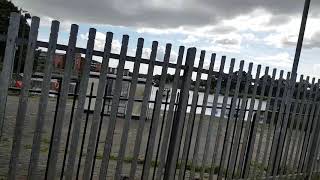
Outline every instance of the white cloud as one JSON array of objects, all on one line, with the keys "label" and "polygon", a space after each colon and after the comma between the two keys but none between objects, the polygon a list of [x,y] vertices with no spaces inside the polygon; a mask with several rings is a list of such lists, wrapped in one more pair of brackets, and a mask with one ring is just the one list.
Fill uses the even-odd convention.
[{"label": "white cloud", "polygon": [[[96,50],[103,51],[104,49],[106,37],[106,34],[97,31],[96,34],[94,49]],[[117,39],[113,39],[112,44],[111,52],[114,53],[120,53],[121,46],[121,42]],[[86,33],[84,34],[80,34],[80,38],[84,40],[88,40],[88,34],[90,33]]]},{"label": "white cloud", "polygon": [[241,35],[242,37],[243,38],[249,41],[257,41],[260,39],[258,38],[252,33],[245,33]]},{"label": "white cloud", "polygon": [[[51,23],[54,19],[50,17],[46,16],[42,16],[44,17],[41,17],[40,22],[40,27],[51,27]],[[60,21],[59,30],[62,31],[69,32],[71,27],[71,23],[72,24],[70,21],[60,20],[59,23]]]},{"label": "white cloud", "polygon": [[[298,37],[300,24],[300,20],[297,16],[296,18],[291,18],[291,19],[288,23],[280,25],[273,27],[272,33],[268,35],[264,38],[265,43],[269,45],[272,45],[278,48],[289,47],[295,47]],[[320,25],[319,18],[316,18],[310,17],[307,22],[307,25],[304,40],[304,48],[319,48],[320,46],[320,41],[318,37],[319,37],[320,33]]]},{"label": "white cloud", "polygon": [[[283,53],[283,51],[294,52],[293,48],[295,47],[299,31],[303,1],[281,0],[227,0],[223,1],[217,0],[172,0],[168,1],[154,0],[139,0],[135,1],[119,0],[95,0],[91,1],[77,0],[58,0],[54,2],[49,0],[13,0],[19,6],[31,12],[31,14],[41,16],[41,20],[42,26],[49,27],[52,19],[60,19],[61,23],[61,31],[69,31],[71,22],[77,23],[94,24],[98,26],[108,25],[112,25],[115,33],[120,26],[125,26],[127,31],[139,32],[143,37],[148,38],[150,34],[159,36],[160,41],[166,39],[172,39],[174,44],[178,42],[188,45],[197,46],[198,50],[202,49],[212,52],[222,52],[229,56],[229,53],[239,53],[234,56],[247,57],[251,57],[259,62],[278,67],[291,67],[292,58],[287,52]],[[319,13],[320,1],[313,1],[311,7],[304,42],[304,48],[314,49],[320,47],[320,15]],[[103,50],[105,38],[105,34],[98,32],[95,44],[96,49]],[[119,53],[121,46],[121,39],[119,40],[114,40],[112,52]],[[157,60],[162,60],[165,50],[164,46],[159,45]],[[315,55],[319,49],[315,51],[304,51],[304,54],[308,53],[308,59],[316,59]],[[151,52],[150,48],[144,48],[143,55],[148,59]],[[176,59],[177,53],[173,51],[171,57],[170,62]],[[134,54],[135,49],[129,48],[128,54]],[[87,39],[87,34],[82,34],[83,39]],[[161,35],[167,35],[162,39]]]},{"label": "white cloud", "polygon": [[[301,14],[304,1],[280,0],[227,0],[223,1],[219,0],[171,0],[167,1],[157,0],[138,0],[134,1],[122,0],[95,0],[91,1],[83,0],[53,0],[13,0],[17,5],[29,11],[34,14],[44,15],[60,19],[65,19],[83,23],[100,24],[107,24],[137,27],[170,28],[182,26],[204,26],[209,24],[214,25],[225,19],[231,19],[240,15],[244,15],[256,10],[261,9],[275,16],[280,16],[272,21],[280,23],[286,20],[285,16],[290,15]],[[316,15],[320,8],[320,1],[313,1],[311,6]]]},{"label": "white cloud", "polygon": [[272,17],[272,14],[262,9],[257,9],[247,14],[238,16],[234,18],[222,20],[222,24],[226,26],[230,26],[233,27],[239,31],[245,31],[249,30],[256,31],[266,31],[270,30],[270,28],[265,26],[269,22]]},{"label": "white cloud", "polygon": [[257,61],[262,64],[271,65],[273,67],[279,67],[289,69],[292,65],[293,58],[291,57],[290,57],[289,53],[285,52],[284,52],[273,55],[271,55],[259,56],[254,58],[254,61]]},{"label": "white cloud", "polygon": [[166,29],[160,28],[147,28],[145,27],[141,28],[137,28],[137,30],[135,30],[139,33],[146,33],[159,35],[166,34],[181,33],[185,32],[184,27],[181,26],[177,28],[164,28]]},{"label": "white cloud", "polygon": [[191,35],[188,35],[186,39],[180,40],[178,41],[185,44],[187,44],[194,43],[198,41],[199,41],[199,39]]}]

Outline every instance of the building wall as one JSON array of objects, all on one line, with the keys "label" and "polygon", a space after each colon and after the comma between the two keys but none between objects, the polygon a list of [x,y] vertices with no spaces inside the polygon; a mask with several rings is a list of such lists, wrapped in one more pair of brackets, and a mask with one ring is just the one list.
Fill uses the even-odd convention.
[{"label": "building wall", "polygon": [[76,53],[75,55],[75,59],[74,68],[73,68],[76,74],[77,73],[81,73],[84,67],[85,62],[85,58],[81,57],[81,54],[80,53]]},{"label": "building wall", "polygon": [[65,55],[63,54],[55,54],[53,60],[53,62],[54,68],[59,69],[64,69],[65,61]]},{"label": "building wall", "polygon": [[[56,53],[53,58],[53,62],[54,72],[59,73],[63,72],[64,68],[65,68],[66,54],[58,53]],[[74,75],[76,75],[82,72],[85,64],[85,58],[83,57],[81,57],[81,53],[75,53],[75,58],[73,67]],[[39,54],[38,61],[36,69],[37,72],[43,72],[45,67],[47,52],[44,51]],[[100,72],[101,68],[101,63],[93,60],[91,62],[91,66],[90,70],[96,72]]]}]

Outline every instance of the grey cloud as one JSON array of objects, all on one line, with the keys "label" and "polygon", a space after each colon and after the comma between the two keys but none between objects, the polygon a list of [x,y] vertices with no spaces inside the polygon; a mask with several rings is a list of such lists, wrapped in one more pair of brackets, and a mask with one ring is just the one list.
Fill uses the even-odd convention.
[{"label": "grey cloud", "polygon": [[[305,38],[304,40],[303,47],[307,49],[320,48],[320,38],[319,40],[320,35],[320,31],[319,31],[315,33],[309,38]],[[281,40],[281,42],[283,45],[292,47],[296,46],[296,42],[290,41],[286,38],[285,38]]]},{"label": "grey cloud", "polygon": [[[301,13],[303,6],[303,1],[299,0],[184,0],[170,0],[166,1],[156,0],[138,0],[134,1],[130,0],[13,0],[16,4],[36,15],[47,16],[62,20],[68,20],[74,22],[78,22],[94,24],[106,24],[127,26],[142,27],[166,28],[167,27],[190,26],[213,25],[217,24],[220,20],[234,17],[241,14],[246,14],[257,8],[262,8],[273,13],[275,16],[279,15],[284,16],[290,14],[294,14]],[[320,1],[312,1],[311,11],[319,12]],[[276,22],[282,23],[286,18],[275,19]],[[161,3],[158,7],[157,3]]]},{"label": "grey cloud", "polygon": [[279,15],[277,16],[272,16],[270,20],[269,21],[268,25],[280,25],[285,23],[289,21],[290,19],[288,16],[284,15]]},{"label": "grey cloud", "polygon": [[217,26],[213,28],[211,32],[215,34],[227,34],[231,32],[233,32],[237,30],[235,27],[229,26],[221,26],[217,25]]},{"label": "grey cloud", "polygon": [[304,45],[304,47],[311,49],[314,48],[320,48],[320,38],[319,40],[320,36],[320,31],[319,31],[315,33],[311,36],[311,38],[306,41]]},{"label": "grey cloud", "polygon": [[[117,2],[117,0],[94,0],[90,1],[84,0],[58,0],[54,1],[50,0],[31,0],[27,1],[21,0],[14,0],[20,6],[34,14],[44,16],[49,16],[61,20],[69,20],[73,22],[81,22],[95,24],[106,24],[127,26],[144,27],[146,26],[151,27],[175,27],[183,25],[202,25],[215,22],[215,17],[200,11],[196,8],[192,7],[186,7],[177,9],[165,8],[151,8],[141,0],[140,1],[129,1],[125,2],[123,1]],[[135,5],[131,3],[135,2]]]},{"label": "grey cloud", "polygon": [[[303,5],[304,1],[298,0],[222,0],[224,1],[218,0],[201,0],[197,2],[199,2],[204,6],[210,8],[213,12],[215,11],[220,13],[217,14],[220,14],[225,17],[226,16],[232,17],[232,16],[240,14],[245,14],[252,11],[253,10],[259,8],[264,9],[268,11],[273,13],[274,15],[289,14],[294,14],[298,13],[301,14],[303,9]],[[320,6],[320,1],[313,1],[311,5],[311,10],[314,11],[319,10]]]},{"label": "grey cloud", "polygon": [[218,39],[220,40],[216,40],[215,43],[219,44],[228,45],[236,45],[240,43],[239,40],[235,39]]}]

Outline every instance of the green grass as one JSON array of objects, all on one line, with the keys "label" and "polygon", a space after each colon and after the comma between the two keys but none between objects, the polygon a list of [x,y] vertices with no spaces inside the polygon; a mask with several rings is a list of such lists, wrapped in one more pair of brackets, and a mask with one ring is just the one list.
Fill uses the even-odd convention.
[{"label": "green grass", "polygon": [[[124,157],[123,162],[129,164],[133,162],[133,157]],[[151,162],[151,166],[154,167],[158,167],[160,163],[153,160]],[[102,160],[103,156],[103,154],[101,153],[97,153],[96,158],[98,160]],[[210,173],[211,169],[211,167],[204,167],[204,172],[206,173]],[[110,160],[117,161],[118,159],[118,157],[113,155],[110,155]],[[192,168],[191,164],[189,161],[186,166],[186,170],[189,170],[189,172]],[[202,171],[202,167],[198,166],[195,167],[195,172],[200,172]],[[137,164],[142,165],[144,164],[144,159],[138,159]],[[217,174],[219,170],[219,166],[213,168],[214,175],[215,174]],[[181,168],[181,164],[180,161],[177,165],[177,169],[179,169]],[[223,168],[222,172],[225,173],[225,171]]]},{"label": "green grass", "polygon": [[32,147],[32,145],[31,144],[28,144],[24,145],[24,148],[27,149],[31,149]]},{"label": "green grass", "polygon": [[102,160],[103,156],[101,153],[97,153],[96,155],[96,159],[101,160]]},{"label": "green grass", "polygon": [[46,144],[50,144],[50,139],[47,138],[43,138],[42,142]]},{"label": "green grass", "polygon": [[46,153],[50,150],[49,149],[48,147],[44,147],[40,149],[40,152],[45,153]]}]

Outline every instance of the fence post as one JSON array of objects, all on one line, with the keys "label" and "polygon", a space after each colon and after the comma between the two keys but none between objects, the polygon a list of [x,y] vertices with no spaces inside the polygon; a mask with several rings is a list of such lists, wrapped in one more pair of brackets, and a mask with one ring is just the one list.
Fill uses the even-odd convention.
[{"label": "fence post", "polygon": [[[46,115],[48,103],[49,93],[50,91],[51,75],[53,67],[53,60],[56,48],[57,40],[58,36],[59,26],[60,23],[57,21],[53,21],[52,23],[50,36],[49,45],[47,53],[46,64],[45,74],[44,75],[42,84],[40,101],[39,101],[35,129],[33,140],[32,148],[30,158],[28,170],[28,179],[34,179],[37,177],[35,176],[38,166],[38,162],[40,153],[41,137],[41,133],[43,129],[44,123],[46,119]],[[23,47],[22,45],[21,48]]]},{"label": "fence post", "polygon": [[106,41],[104,49],[103,59],[101,67],[101,73],[99,78],[99,82],[97,90],[96,100],[94,106],[94,112],[93,112],[91,125],[87,149],[87,154],[85,160],[85,164],[83,172],[83,176],[88,179],[90,176],[93,161],[93,157],[95,149],[94,149],[98,136],[97,134],[100,122],[99,120],[101,115],[102,108],[105,104],[104,100],[106,95],[107,94],[105,89],[107,85],[107,72],[109,64],[110,53],[112,44],[113,34],[114,33],[108,32],[106,36]]},{"label": "fence post", "polygon": [[[96,33],[96,29],[92,28],[90,28],[89,33],[85,58],[85,61],[81,76],[80,84],[79,84],[77,111],[76,109],[75,116],[73,126],[73,130],[71,136],[70,146],[70,150],[77,149],[79,143],[80,131],[83,116],[84,106],[86,98],[86,93],[87,91],[90,72],[91,61],[92,59],[95,40]],[[68,157],[68,161],[67,165],[65,178],[67,179],[71,179],[73,175],[74,170],[74,166],[76,157],[76,153],[71,153]]]},{"label": "fence post", "polygon": [[174,174],[176,166],[176,161],[178,157],[178,149],[180,149],[176,147],[180,144],[181,139],[181,135],[183,128],[182,126],[184,122],[183,121],[186,113],[185,112],[187,108],[189,90],[191,83],[191,79],[192,73],[195,57],[196,52],[196,48],[189,48],[187,52],[186,61],[186,65],[184,71],[182,85],[181,94],[178,107],[177,121],[173,122],[172,130],[172,134],[170,140],[168,150],[168,155],[165,170],[164,179],[174,179]]},{"label": "fence post", "polygon": [[89,118],[89,116],[91,109],[91,104],[92,100],[93,92],[94,83],[92,82],[91,84],[90,91],[88,99],[88,102],[86,115],[85,122],[84,126],[83,131],[81,142],[80,151],[78,159],[78,163],[76,171],[76,179],[80,178],[79,177],[80,168],[83,154],[84,144],[86,136],[87,131],[87,127]]},{"label": "fence post", "polygon": [[200,55],[200,59],[198,67],[198,69],[196,77],[196,81],[193,88],[193,92],[192,99],[189,116],[187,121],[186,124],[186,131],[185,136],[184,145],[181,158],[181,166],[179,174],[179,180],[184,179],[184,175],[188,159],[188,150],[191,143],[191,133],[193,129],[193,127],[192,125],[194,121],[192,120],[195,118],[196,114],[196,112],[195,114],[197,108],[198,102],[197,95],[198,97],[200,83],[204,61],[205,56],[205,52],[206,51],[202,50]]},{"label": "fence post", "polygon": [[159,158],[159,163],[157,171],[156,180],[160,180],[163,174],[163,170],[165,165],[165,159],[167,151],[168,143],[167,143],[169,139],[171,127],[172,127],[174,112],[176,100],[178,96],[177,95],[178,84],[180,76],[181,67],[184,53],[184,47],[180,45],[179,51],[179,55],[177,59],[177,62],[175,72],[172,89],[171,88],[170,102],[167,115],[166,118],[166,123],[162,143],[161,141],[161,146]]},{"label": "fence post", "polygon": [[158,43],[157,41],[153,41],[152,46],[149,65],[148,66],[148,70],[146,82],[144,90],[144,94],[141,109],[139,120],[138,130],[136,135],[134,148],[133,159],[131,164],[130,173],[130,179],[134,179],[137,168],[139,152],[140,152],[140,148],[142,141],[143,131],[145,124],[145,122],[147,115],[148,104],[150,97],[152,85],[152,81],[154,68],[156,56],[157,55]]},{"label": "fence post", "polygon": [[[311,179],[314,165],[314,162],[316,158],[316,153],[319,137],[320,132],[315,132],[312,143],[310,149],[309,156],[307,160],[306,169],[306,179]],[[314,130],[319,130],[320,126],[319,118],[316,118],[315,120],[316,124],[314,128],[316,129]],[[314,103],[316,103],[315,101]]]},{"label": "fence post", "polygon": [[151,161],[152,161],[155,144],[156,135],[157,135],[159,121],[162,101],[162,95],[164,91],[168,66],[171,50],[171,44],[166,44],[164,59],[161,72],[161,76],[158,89],[160,95],[155,99],[154,109],[153,122],[152,122],[150,127],[151,131],[149,143],[147,145],[147,150],[145,154],[145,162],[143,168],[142,180],[143,179],[149,179],[149,172],[151,165]]},{"label": "fence post", "polygon": [[119,150],[117,163],[116,168],[115,178],[116,180],[121,178],[122,168],[125,155],[126,147],[126,146],[128,139],[130,124],[132,116],[133,107],[134,107],[136,88],[137,88],[139,71],[143,47],[144,40],[143,38],[139,38],[138,40],[136,54],[135,58],[136,58],[134,65],[132,78],[130,82],[129,98],[128,98],[124,124],[121,136],[121,141]]},{"label": "fence post", "polygon": [[19,27],[20,21],[20,15],[17,13],[11,13],[10,18],[9,26],[8,30],[7,37],[5,52],[3,63],[3,67],[0,76],[0,129],[0,141],[1,143],[1,139],[3,131],[2,132],[4,122],[5,114],[6,103],[7,99],[8,89],[9,84],[13,68],[14,60],[16,49],[16,39],[18,36]]},{"label": "fence post", "polygon": [[112,145],[113,141],[113,136],[116,124],[117,115],[120,99],[121,94],[123,77],[123,73],[125,65],[127,51],[128,47],[129,37],[128,35],[124,35],[122,41],[118,66],[117,69],[117,73],[115,83],[115,91],[111,94],[113,95],[112,100],[111,110],[110,114],[108,127],[104,145],[103,155],[101,163],[100,170],[99,178],[102,179],[106,179],[107,175],[107,172],[110,158]]},{"label": "fence post", "polygon": [[32,19],[30,32],[29,33],[28,46],[27,50],[26,61],[29,61],[24,64],[23,82],[23,86],[21,90],[21,94],[19,99],[19,103],[17,112],[15,125],[13,141],[10,160],[8,176],[8,179],[15,179],[16,171],[16,169],[18,162],[21,144],[23,136],[23,133],[22,133],[27,112],[29,94],[29,90],[31,86],[31,79],[33,67],[34,59],[34,53],[36,48],[36,44],[38,33],[38,31],[40,20],[38,17],[33,17]]},{"label": "fence post", "polygon": [[60,97],[57,111],[56,122],[53,127],[52,141],[50,145],[49,151],[48,162],[47,168],[48,170],[45,178],[50,180],[55,179],[57,167],[58,157],[60,145],[61,136],[62,132],[63,122],[64,121],[68,95],[70,80],[71,82],[72,71],[72,67],[74,63],[75,53],[75,48],[77,39],[78,29],[78,25],[74,24],[70,26],[72,27],[71,28],[66,56],[66,60],[64,70],[64,74],[62,79]]},{"label": "fence post", "polygon": [[157,149],[156,153],[155,166],[152,177],[153,180],[155,179],[156,172],[158,160],[159,155],[160,145],[162,138],[163,130],[166,118],[167,108],[168,103],[169,105],[169,98],[170,90],[167,90],[165,105],[163,112],[162,118],[162,122],[160,130],[159,140]]}]

